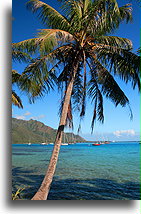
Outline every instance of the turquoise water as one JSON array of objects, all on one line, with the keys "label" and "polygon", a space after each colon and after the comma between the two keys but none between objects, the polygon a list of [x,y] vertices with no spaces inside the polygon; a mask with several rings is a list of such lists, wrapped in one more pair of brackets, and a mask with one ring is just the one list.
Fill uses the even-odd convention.
[{"label": "turquoise water", "polygon": [[[54,179],[51,188],[48,199],[53,200],[134,200],[140,200],[139,185],[139,149],[140,145],[137,143],[113,143],[105,145],[97,146],[93,146],[90,144],[80,144],[65,146],[61,146],[61,149]],[[41,183],[47,168],[53,147],[52,145],[12,145],[12,186],[14,191],[19,188],[26,187],[21,196],[29,200],[33,196]]]}]

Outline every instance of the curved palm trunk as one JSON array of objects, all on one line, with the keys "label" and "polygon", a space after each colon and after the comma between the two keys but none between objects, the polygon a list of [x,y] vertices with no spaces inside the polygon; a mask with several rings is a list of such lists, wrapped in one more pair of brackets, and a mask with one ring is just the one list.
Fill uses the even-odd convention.
[{"label": "curved palm trunk", "polygon": [[59,154],[61,144],[62,140],[62,136],[64,129],[64,127],[66,123],[67,114],[70,101],[73,87],[75,77],[78,67],[79,61],[78,63],[77,59],[75,64],[72,78],[67,88],[66,95],[65,93],[65,98],[62,110],[62,114],[61,114],[59,126],[57,132],[56,139],[54,145],[54,147],[50,161],[46,174],[42,183],[39,189],[36,194],[35,194],[31,200],[45,200],[47,199],[50,188],[52,182],[56,167]]}]

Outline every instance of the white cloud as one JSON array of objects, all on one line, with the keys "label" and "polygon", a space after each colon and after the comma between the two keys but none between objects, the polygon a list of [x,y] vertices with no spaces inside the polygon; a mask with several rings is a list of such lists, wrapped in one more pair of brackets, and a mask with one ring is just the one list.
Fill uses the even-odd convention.
[{"label": "white cloud", "polygon": [[25,111],[27,112],[23,114],[26,116],[31,115],[31,113],[27,111]]},{"label": "white cloud", "polygon": [[25,117],[26,116],[21,115],[16,115],[16,119],[23,119],[24,121]]},{"label": "white cloud", "polygon": [[133,136],[135,135],[135,132],[132,128],[131,130],[118,130],[112,133],[116,136],[119,137],[121,137],[122,135]]},{"label": "white cloud", "polygon": [[15,115],[15,118],[19,119],[23,119],[23,120],[27,118],[25,117],[31,114],[31,113],[27,111],[22,115]]},{"label": "white cloud", "polygon": [[[22,120],[26,119],[27,116],[31,115],[31,113],[27,111],[22,115],[15,115],[15,118],[20,119],[24,119]],[[30,117],[30,119],[37,120],[39,120],[45,117],[45,115],[41,114],[42,115],[34,116]]]}]

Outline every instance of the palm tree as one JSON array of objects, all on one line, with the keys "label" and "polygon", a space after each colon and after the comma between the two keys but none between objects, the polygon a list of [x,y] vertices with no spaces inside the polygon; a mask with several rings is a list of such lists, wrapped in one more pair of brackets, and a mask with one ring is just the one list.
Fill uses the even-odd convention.
[{"label": "palm tree", "polygon": [[39,53],[39,56],[27,66],[23,74],[35,81],[39,83],[44,90],[52,88],[55,81],[63,92],[60,117],[60,121],[52,154],[45,177],[38,191],[31,200],[46,200],[47,198],[55,171],[57,162],[64,129],[68,122],[72,127],[72,110],[78,110],[81,118],[84,117],[86,108],[86,97],[91,98],[94,106],[92,121],[92,129],[93,131],[95,121],[98,120],[104,123],[103,104],[103,96],[105,96],[113,102],[116,106],[120,105],[123,107],[127,105],[129,106],[129,100],[116,81],[113,77],[118,77],[127,83],[130,81],[132,83],[133,89],[137,86],[140,90],[139,69],[139,56],[138,56],[131,52],[132,48],[132,42],[128,39],[114,36],[110,36],[119,26],[124,20],[128,22],[132,19],[131,10],[131,5],[129,4],[119,7],[116,0],[62,0],[63,4],[62,5],[63,15],[47,4],[38,0],[30,0],[27,7],[34,12],[39,12],[38,14],[42,21],[49,29],[43,29],[38,33],[37,37],[17,43],[15,46],[19,51],[22,50],[32,54]]}]

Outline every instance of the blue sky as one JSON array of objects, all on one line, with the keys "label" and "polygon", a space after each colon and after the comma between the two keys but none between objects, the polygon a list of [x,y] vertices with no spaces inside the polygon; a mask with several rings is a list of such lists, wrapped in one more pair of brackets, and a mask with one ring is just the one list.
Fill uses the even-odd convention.
[{"label": "blue sky", "polygon": [[[108,139],[111,140],[139,140],[139,94],[137,88],[133,91],[130,84],[126,85],[122,82],[118,80],[119,84],[126,94],[130,101],[130,105],[132,109],[134,118],[131,122],[129,115],[129,111],[128,107],[124,108],[119,106],[115,108],[115,106],[108,100],[104,99],[104,107],[105,121],[103,125],[96,121],[94,132],[91,136],[91,123],[93,107],[88,101],[86,116],[82,122],[82,126],[80,134],[82,136],[88,140]],[[18,91],[23,101],[24,109],[19,109],[13,105],[12,109],[13,117],[29,120],[30,119],[35,119],[40,121],[53,128],[57,128],[59,122],[58,109],[59,109],[60,97],[59,93],[55,90],[41,99],[36,100],[35,104],[29,104],[27,96],[22,92],[22,93]],[[13,6],[12,13],[13,17],[12,40],[14,42],[18,42],[27,39],[32,38],[36,35],[37,29],[45,28],[41,23],[36,14],[34,14],[26,9],[25,3],[28,2],[25,0],[13,0]],[[123,23],[120,27],[115,33],[115,35],[128,38],[132,40],[134,49],[133,51],[136,51],[140,44],[140,39],[139,35],[140,31],[140,19],[139,14],[140,10],[139,7],[135,1],[133,1],[133,21],[131,24],[127,24]],[[74,112],[74,132],[76,133],[78,128],[79,120],[78,114]],[[53,1],[45,0],[43,1],[47,3],[54,7],[55,9],[59,10],[59,3],[55,0]],[[23,71],[25,65],[23,64],[13,63],[13,68],[21,72]],[[128,3],[130,1],[124,0],[123,1],[119,1],[120,5]]]}]

